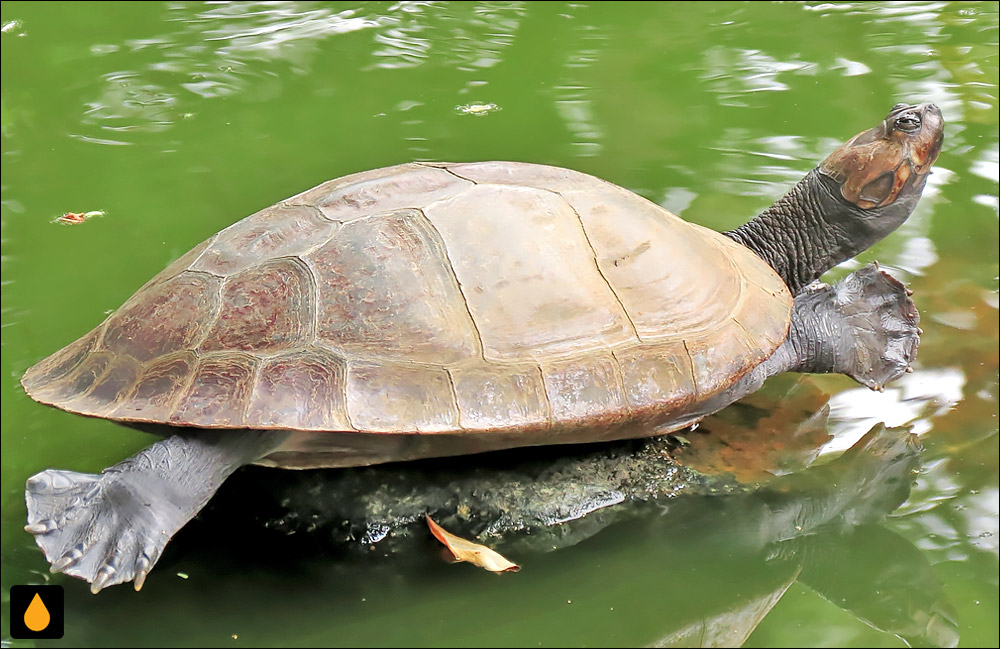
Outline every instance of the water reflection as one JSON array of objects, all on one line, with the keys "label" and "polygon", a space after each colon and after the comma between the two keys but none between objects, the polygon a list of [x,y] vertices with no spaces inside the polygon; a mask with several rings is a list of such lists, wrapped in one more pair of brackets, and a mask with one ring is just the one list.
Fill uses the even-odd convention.
[{"label": "water reflection", "polygon": [[820,14],[833,14],[842,13],[858,15],[866,17],[875,16],[882,21],[891,21],[914,22],[926,24],[935,22],[948,3],[936,2],[904,1],[885,3],[867,3],[855,2],[833,3],[809,3],[805,5],[806,10]]},{"label": "water reflection", "polygon": [[[994,183],[1000,182],[1000,148],[995,142],[982,150],[978,159],[973,160],[969,168],[970,172]],[[995,204],[996,197],[994,195],[994,202],[987,204]]]},{"label": "water reflection", "polygon": [[[658,640],[654,646],[685,647],[741,646],[794,582],[798,582],[868,625],[902,638],[909,646],[956,647],[959,640],[955,613],[931,565],[918,549],[903,538],[881,526],[862,524],[848,531],[836,533],[825,530],[772,546],[770,555],[757,566],[758,574],[752,587],[746,590],[742,580],[728,580],[731,588],[740,591],[721,598],[718,591],[706,594],[699,586],[687,594],[698,598],[711,615],[687,621],[693,615],[684,606],[680,612],[681,626]],[[737,547],[731,556],[717,558],[721,563],[710,576],[721,578],[727,569],[736,575],[745,570],[746,562],[761,561],[756,554]],[[863,581],[843,579],[844,570],[865,572],[867,579]],[[679,579],[704,577],[682,568],[672,578]],[[671,557],[677,566],[685,566],[683,554]]]},{"label": "water reflection", "polygon": [[568,12],[562,16],[571,21],[570,40],[575,45],[565,55],[557,83],[552,90],[552,97],[556,111],[571,135],[574,156],[587,157],[599,155],[602,150],[601,141],[605,136],[596,112],[595,99],[600,90],[585,82],[595,63],[600,61],[604,49],[608,42],[606,29],[586,21],[574,7],[570,7]]},{"label": "water reflection", "polygon": [[20,20],[11,20],[3,23],[0,27],[0,33],[15,35],[21,37],[25,36],[27,32],[24,30],[23,25]]},{"label": "water reflection", "polygon": [[701,77],[712,89],[722,105],[737,107],[751,106],[746,95],[759,92],[787,90],[789,86],[778,79],[780,75],[787,73],[810,75],[816,74],[816,63],[796,60],[780,60],[762,51],[717,46],[709,48],[704,52],[704,72]]},{"label": "water reflection", "polygon": [[[129,143],[121,134],[127,131],[153,133],[163,131],[181,119],[193,116],[195,104],[186,95],[212,100],[249,92],[257,98],[279,95],[283,76],[310,74],[321,41],[363,30],[372,31],[371,68],[400,69],[430,63],[440,68],[471,72],[496,66],[513,41],[524,12],[523,3],[448,3],[401,2],[385,7],[362,5],[348,9],[313,2],[248,2],[197,7],[181,3],[169,4],[165,23],[176,29],[151,38],[127,40],[124,45],[130,52],[155,51],[154,61],[139,69],[115,70],[104,75],[99,97],[87,103],[81,123],[120,134],[114,138],[84,133],[77,137],[94,143],[119,144]],[[115,44],[94,44],[90,51],[113,62],[122,47]]]},{"label": "water reflection", "polygon": [[890,426],[912,425],[916,434],[924,434],[933,428],[932,418],[942,415],[962,400],[966,376],[956,368],[941,367],[927,370],[920,370],[896,380],[883,392],[873,392],[865,388],[856,388],[841,392],[831,399],[831,432],[835,441],[825,447],[824,453],[838,453],[853,445],[872,425],[882,422]]},{"label": "water reflection", "polygon": [[[830,152],[836,149],[842,143],[831,139],[816,140],[795,135],[773,135],[752,139],[745,130],[738,127],[727,127],[720,132],[719,142],[711,146],[711,150],[723,153],[719,167],[721,173],[717,184],[721,192],[746,196],[754,196],[774,201],[776,188],[790,188]],[[739,148],[726,143],[740,143]]]},{"label": "water reflection", "polygon": [[376,60],[375,67],[395,69],[418,66],[431,58],[437,58],[440,64],[467,72],[494,67],[502,61],[504,50],[512,44],[525,10],[523,2],[490,3],[486,2],[441,4],[420,2],[401,2],[391,6],[382,17],[382,25],[375,37],[376,47],[372,53]]},{"label": "water reflection", "polygon": [[911,275],[922,274],[925,269],[934,265],[940,259],[935,251],[933,241],[928,237],[914,234],[906,239],[902,249],[894,260],[897,266]]},{"label": "water reflection", "polygon": [[[126,40],[123,46],[131,53],[152,51],[157,53],[143,68],[118,70],[105,74],[99,96],[87,104],[82,123],[110,131],[160,132],[189,115],[195,103],[186,98],[187,92],[201,99],[223,98],[245,91],[252,84],[259,84],[258,92],[275,82],[283,70],[299,75],[307,73],[317,48],[316,41],[336,35],[378,26],[378,21],[361,16],[356,9],[339,10],[310,3],[275,3],[258,2],[199,6],[178,3],[168,4],[164,24],[176,28],[156,37]],[[95,44],[90,51],[112,63],[120,58],[118,44]],[[92,142],[97,138],[86,134],[81,136]]]},{"label": "water reflection", "polygon": [[[958,638],[954,612],[927,558],[907,541],[879,523],[906,499],[919,468],[919,447],[907,431],[877,426],[838,460],[771,480],[767,486],[747,492],[723,476],[701,481],[685,471],[650,471],[650,461],[670,465],[658,445],[652,455],[645,450],[663,440],[615,446],[616,452],[549,455],[541,461],[507,453],[502,461],[438,463],[432,470],[425,465],[296,474],[259,470],[236,475],[213,502],[197,535],[203,539],[238,534],[257,562],[263,554],[266,570],[291,573],[305,568],[286,558],[338,548],[355,566],[345,578],[363,580],[375,561],[379,566],[426,566],[433,549],[421,524],[409,511],[431,511],[458,530],[507,540],[503,550],[525,564],[527,570],[543,570],[543,555],[558,546],[563,552],[586,551],[613,524],[617,543],[604,547],[601,564],[615,566],[614,589],[673,593],[640,612],[657,620],[655,635],[644,641],[657,646],[737,646],[745,641],[792,584],[799,581],[865,623],[918,645],[955,646]],[[583,484],[591,484],[595,463],[600,473],[633,473],[640,464],[646,482],[620,483],[617,496],[561,522],[553,517],[540,528],[539,514],[550,509],[562,513]],[[772,426],[823,397],[813,388],[798,386],[791,393],[796,404],[771,421]],[[230,547],[203,550],[203,559],[218,569],[218,552],[229,553],[226,562],[242,563]],[[616,562],[622,541],[644,561]],[[807,427],[814,443],[822,438],[822,414]],[[516,617],[524,613],[515,601],[505,603],[503,615]],[[580,556],[561,565],[574,572],[591,560]],[[474,618],[482,614],[471,600],[462,614]],[[449,568],[441,564],[427,578],[440,580]],[[716,432],[699,439],[713,440],[724,428],[707,421]],[[843,579],[862,570],[866,580]],[[544,496],[524,499],[525,490]]]}]

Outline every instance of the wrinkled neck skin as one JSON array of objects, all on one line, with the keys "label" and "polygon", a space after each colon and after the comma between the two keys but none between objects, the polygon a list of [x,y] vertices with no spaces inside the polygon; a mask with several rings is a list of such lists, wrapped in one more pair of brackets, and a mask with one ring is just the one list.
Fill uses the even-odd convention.
[{"label": "wrinkled neck skin", "polygon": [[783,279],[794,295],[829,269],[868,248],[895,229],[908,217],[919,198],[923,182],[911,192],[885,207],[863,210],[843,199],[837,184],[816,168],[783,197],[753,220],[724,234],[750,249],[767,262]]}]

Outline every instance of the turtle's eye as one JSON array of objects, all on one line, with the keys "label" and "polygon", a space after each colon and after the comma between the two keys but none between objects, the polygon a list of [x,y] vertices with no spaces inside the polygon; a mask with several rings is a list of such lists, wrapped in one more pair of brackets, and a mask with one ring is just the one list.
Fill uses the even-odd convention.
[{"label": "turtle's eye", "polygon": [[895,121],[895,128],[904,132],[910,133],[918,130],[922,124],[919,116],[916,112],[909,111],[898,116]]}]

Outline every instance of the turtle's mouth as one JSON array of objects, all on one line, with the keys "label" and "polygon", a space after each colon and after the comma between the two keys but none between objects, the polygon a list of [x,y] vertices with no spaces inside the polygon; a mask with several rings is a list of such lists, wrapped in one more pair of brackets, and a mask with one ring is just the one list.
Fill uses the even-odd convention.
[{"label": "turtle's mouth", "polygon": [[831,154],[819,167],[820,172],[836,181],[845,200],[863,209],[888,206],[903,196],[922,191],[926,178],[940,151],[943,141],[944,122],[940,109],[932,103],[913,106],[899,103],[878,126],[858,134]]}]

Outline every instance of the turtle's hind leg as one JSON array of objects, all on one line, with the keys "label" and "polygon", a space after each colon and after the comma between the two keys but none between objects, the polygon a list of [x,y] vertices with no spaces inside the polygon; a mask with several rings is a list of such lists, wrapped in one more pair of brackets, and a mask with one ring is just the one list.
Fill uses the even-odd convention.
[{"label": "turtle's hind leg", "polygon": [[238,467],[264,456],[284,439],[283,434],[248,431],[194,431],[189,435],[177,435],[163,440],[96,475],[58,470],[46,470],[31,477],[26,484],[27,530],[32,533],[54,572],[62,572],[89,581],[94,594],[106,586],[134,580],[136,590],[140,589],[169,539],[203,507],[226,478]]}]

